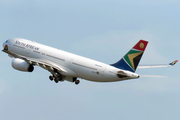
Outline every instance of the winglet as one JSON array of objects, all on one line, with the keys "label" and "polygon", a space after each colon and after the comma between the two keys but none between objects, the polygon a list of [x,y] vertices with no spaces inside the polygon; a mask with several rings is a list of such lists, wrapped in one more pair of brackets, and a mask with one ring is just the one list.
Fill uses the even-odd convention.
[{"label": "winglet", "polygon": [[172,66],[174,65],[179,61],[177,60],[176,60],[171,63],[168,64]]}]

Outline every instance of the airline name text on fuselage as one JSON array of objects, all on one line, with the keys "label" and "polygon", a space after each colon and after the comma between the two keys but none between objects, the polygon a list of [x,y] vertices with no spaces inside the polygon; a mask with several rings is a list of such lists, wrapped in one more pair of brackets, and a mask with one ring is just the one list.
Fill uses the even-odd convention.
[{"label": "airline name text on fuselage", "polygon": [[15,44],[18,45],[28,48],[34,50],[38,51],[40,49],[38,47],[28,44],[22,42],[16,41]]}]

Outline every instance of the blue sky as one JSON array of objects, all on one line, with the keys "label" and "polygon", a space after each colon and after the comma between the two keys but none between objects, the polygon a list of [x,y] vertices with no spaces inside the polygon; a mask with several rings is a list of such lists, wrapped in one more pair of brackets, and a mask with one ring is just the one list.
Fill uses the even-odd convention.
[{"label": "blue sky", "polygon": [[[140,64],[159,64],[168,63],[179,58],[179,47],[180,43],[179,39],[180,25],[179,23],[180,19],[180,1],[176,0],[109,0],[71,0],[67,1],[63,0],[33,0],[29,1],[21,0],[0,0],[0,39],[1,43],[10,38],[24,38],[80,55],[109,64],[116,62],[135,44],[141,39],[148,40],[149,43],[144,55]],[[0,83],[0,119],[5,120],[10,120],[14,119],[21,120],[37,120],[41,119],[48,120],[52,119],[57,120],[61,119],[70,120],[98,120],[102,119],[107,120],[111,119],[116,120],[156,120],[160,119],[167,120],[171,119],[176,120],[180,120],[180,95],[179,93],[180,89],[179,64],[173,67],[166,68],[144,69],[138,69],[136,73],[144,75],[160,75],[169,76],[166,78],[141,78],[136,80],[132,80],[110,83],[102,83],[90,82],[82,79],[80,84],[77,86],[69,82],[55,83],[50,81],[48,77],[50,73],[38,67],[31,73],[25,73],[14,70],[11,66],[12,59],[8,57],[5,53],[1,52],[0,57],[1,65],[0,74],[1,72]]]}]

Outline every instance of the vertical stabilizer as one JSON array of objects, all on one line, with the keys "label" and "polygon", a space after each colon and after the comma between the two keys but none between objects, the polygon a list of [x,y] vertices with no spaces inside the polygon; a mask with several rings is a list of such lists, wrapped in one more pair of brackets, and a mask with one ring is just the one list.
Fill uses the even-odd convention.
[{"label": "vertical stabilizer", "polygon": [[133,72],[135,72],[138,65],[145,50],[148,43],[148,41],[142,40],[140,40],[125,56],[116,63],[110,65],[120,69],[127,70]]}]

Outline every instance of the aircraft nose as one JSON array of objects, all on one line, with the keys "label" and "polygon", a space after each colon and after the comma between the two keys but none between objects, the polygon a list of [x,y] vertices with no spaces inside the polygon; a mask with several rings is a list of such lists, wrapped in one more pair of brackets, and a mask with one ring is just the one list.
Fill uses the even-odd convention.
[{"label": "aircraft nose", "polygon": [[3,46],[4,50],[8,50],[8,39],[7,41],[3,43]]}]

